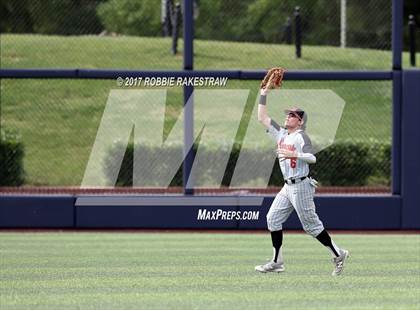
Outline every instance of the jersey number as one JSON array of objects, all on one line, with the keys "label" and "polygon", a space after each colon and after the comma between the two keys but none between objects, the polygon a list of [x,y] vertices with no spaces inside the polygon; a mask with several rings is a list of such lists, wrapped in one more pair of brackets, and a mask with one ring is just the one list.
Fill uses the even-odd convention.
[{"label": "jersey number", "polygon": [[290,167],[292,168],[296,168],[296,158],[291,158],[290,161]]}]

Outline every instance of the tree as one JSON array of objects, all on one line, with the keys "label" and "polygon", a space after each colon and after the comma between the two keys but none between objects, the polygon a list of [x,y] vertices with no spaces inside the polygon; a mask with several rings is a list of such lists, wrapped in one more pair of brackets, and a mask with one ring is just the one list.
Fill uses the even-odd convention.
[{"label": "tree", "polygon": [[1,11],[0,22],[1,32],[26,33],[34,33],[72,35],[82,34],[99,33],[103,28],[96,14],[96,6],[105,0],[49,0],[37,1],[23,0],[19,1],[11,0],[3,0],[0,4]]},{"label": "tree", "polygon": [[160,1],[152,0],[110,0],[99,5],[97,9],[97,13],[100,19],[107,31],[130,35],[149,36],[156,36],[161,34],[161,27],[160,16],[161,12]]}]

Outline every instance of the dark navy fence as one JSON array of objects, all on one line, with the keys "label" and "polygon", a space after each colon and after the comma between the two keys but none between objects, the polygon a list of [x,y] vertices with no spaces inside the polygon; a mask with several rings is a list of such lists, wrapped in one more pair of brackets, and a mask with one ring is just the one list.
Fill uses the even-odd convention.
[{"label": "dark navy fence", "polygon": [[[0,227],[5,228],[155,228],[166,229],[173,228],[196,229],[266,229],[266,214],[272,202],[275,197],[248,196],[244,197],[200,196],[176,196],[154,197],[158,201],[152,202],[150,196],[137,196],[123,202],[115,201],[116,196],[107,197],[103,196],[98,200],[98,196],[85,196],[76,198],[71,196],[41,196],[33,197],[11,196],[0,196]],[[419,229],[418,220],[418,209],[403,206],[403,199],[399,196],[350,197],[338,196],[321,196],[315,198],[318,213],[329,229],[356,229],[375,230]],[[296,214],[293,213],[285,225],[285,229],[302,229]],[[207,210],[210,214],[219,212],[219,217],[205,219],[199,218],[199,211]],[[241,218],[223,218],[220,212],[238,212],[240,211]],[[258,217],[242,219],[245,212],[258,212]],[[228,201],[234,199],[234,203]]]},{"label": "dark navy fence", "polygon": [[[384,196],[316,196],[315,201],[321,217],[331,229],[420,229],[420,200],[418,196],[420,188],[420,162],[417,157],[420,152],[420,128],[417,124],[420,116],[420,70],[403,71],[402,63],[403,0],[393,0],[392,9],[392,68],[388,71],[288,71],[285,80],[391,80],[393,89],[392,144],[392,194]],[[119,228],[213,228],[248,229],[265,228],[265,215],[274,197],[263,197],[262,203],[252,205],[242,202],[252,197],[238,198],[236,203],[227,205],[219,204],[202,206],[203,196],[194,196],[192,190],[184,189],[184,196],[161,197],[165,202],[167,198],[174,203],[148,205],[142,202],[148,197],[136,197],[139,203],[127,205],[76,205],[77,196],[0,196],[0,227],[26,227]],[[242,80],[259,80],[263,78],[265,71],[244,71],[238,70],[198,71],[193,68],[193,41],[194,33],[192,0],[184,0],[184,59],[183,70],[175,71],[109,70],[69,69],[0,69],[0,78],[51,79],[115,79],[119,77],[225,77]],[[260,211],[258,220],[225,220],[205,221],[197,219],[199,208],[208,210],[241,211]],[[185,146],[193,139],[193,109],[185,111],[184,136]],[[183,172],[185,182],[190,174],[193,156],[185,150],[187,154]],[[300,228],[297,218],[292,216],[285,228]],[[193,93],[193,87],[184,87],[184,103],[188,101]],[[181,205],[177,202],[188,197],[188,203]],[[212,195],[207,201],[214,199]],[[226,197],[220,197],[221,201]]]},{"label": "dark navy fence", "polygon": [[[230,79],[245,80],[261,80],[265,75],[267,71],[259,70],[188,70],[188,69],[176,71],[172,70],[106,70],[94,69],[67,69],[63,70],[57,69],[0,69],[0,78],[19,79],[112,79],[131,77],[177,77],[225,77]],[[375,71],[320,71],[300,70],[298,71],[288,71],[284,77],[285,80],[301,81],[302,80],[316,80],[320,81],[335,80],[393,80],[393,75],[394,71],[379,70]]]}]

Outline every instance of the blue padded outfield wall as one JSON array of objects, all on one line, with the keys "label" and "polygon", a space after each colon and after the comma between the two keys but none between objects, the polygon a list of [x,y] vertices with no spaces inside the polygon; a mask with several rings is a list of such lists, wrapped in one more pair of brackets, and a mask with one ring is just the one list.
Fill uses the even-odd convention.
[{"label": "blue padded outfield wall", "polygon": [[[36,197],[27,198],[2,196],[0,200],[1,204],[0,213],[0,227],[7,228],[153,228],[167,229],[172,228],[197,229],[266,229],[265,217],[274,197],[227,197],[219,196],[163,197],[140,196],[124,199],[126,204],[116,201],[117,197],[82,196],[79,203],[75,197]],[[419,223],[412,220],[404,223],[401,217],[402,207],[401,198],[394,196],[375,197],[316,197],[315,201],[319,215],[331,229],[386,229],[419,228]],[[292,229],[302,229],[295,212],[285,224],[285,228]],[[254,216],[245,220],[236,219],[235,215],[248,213]],[[199,218],[200,211],[205,210],[209,218]]]},{"label": "blue padded outfield wall", "polygon": [[402,179],[401,194],[403,198],[401,225],[403,229],[416,228],[420,228],[420,161],[419,161],[420,147],[420,70],[409,70],[403,72],[403,91],[402,114],[402,146],[401,150],[402,166]]}]

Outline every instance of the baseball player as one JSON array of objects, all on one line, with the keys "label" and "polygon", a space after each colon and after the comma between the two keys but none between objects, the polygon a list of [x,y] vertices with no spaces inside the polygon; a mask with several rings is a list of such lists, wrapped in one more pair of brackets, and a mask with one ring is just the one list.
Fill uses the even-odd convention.
[{"label": "baseball player", "polygon": [[317,182],[309,176],[309,164],[314,164],[316,159],[312,149],[311,142],[304,130],[308,119],[307,114],[301,109],[295,107],[285,111],[286,117],[283,128],[267,115],[266,96],[270,88],[280,87],[285,69],[276,68],[271,70],[263,81],[258,109],[258,119],[266,128],[268,133],[277,143],[277,154],[280,166],[285,182],[284,186],[276,196],[267,215],[267,223],[271,236],[273,248],[273,257],[271,261],[263,265],[256,266],[255,270],[261,272],[281,272],[285,270],[281,247],[283,236],[282,225],[295,209],[305,231],[315,238],[331,251],[333,257],[334,269],[331,275],[336,276],[342,273],[345,261],[349,256],[349,252],[338,247],[332,240],[316,213],[315,206],[313,199]]}]

